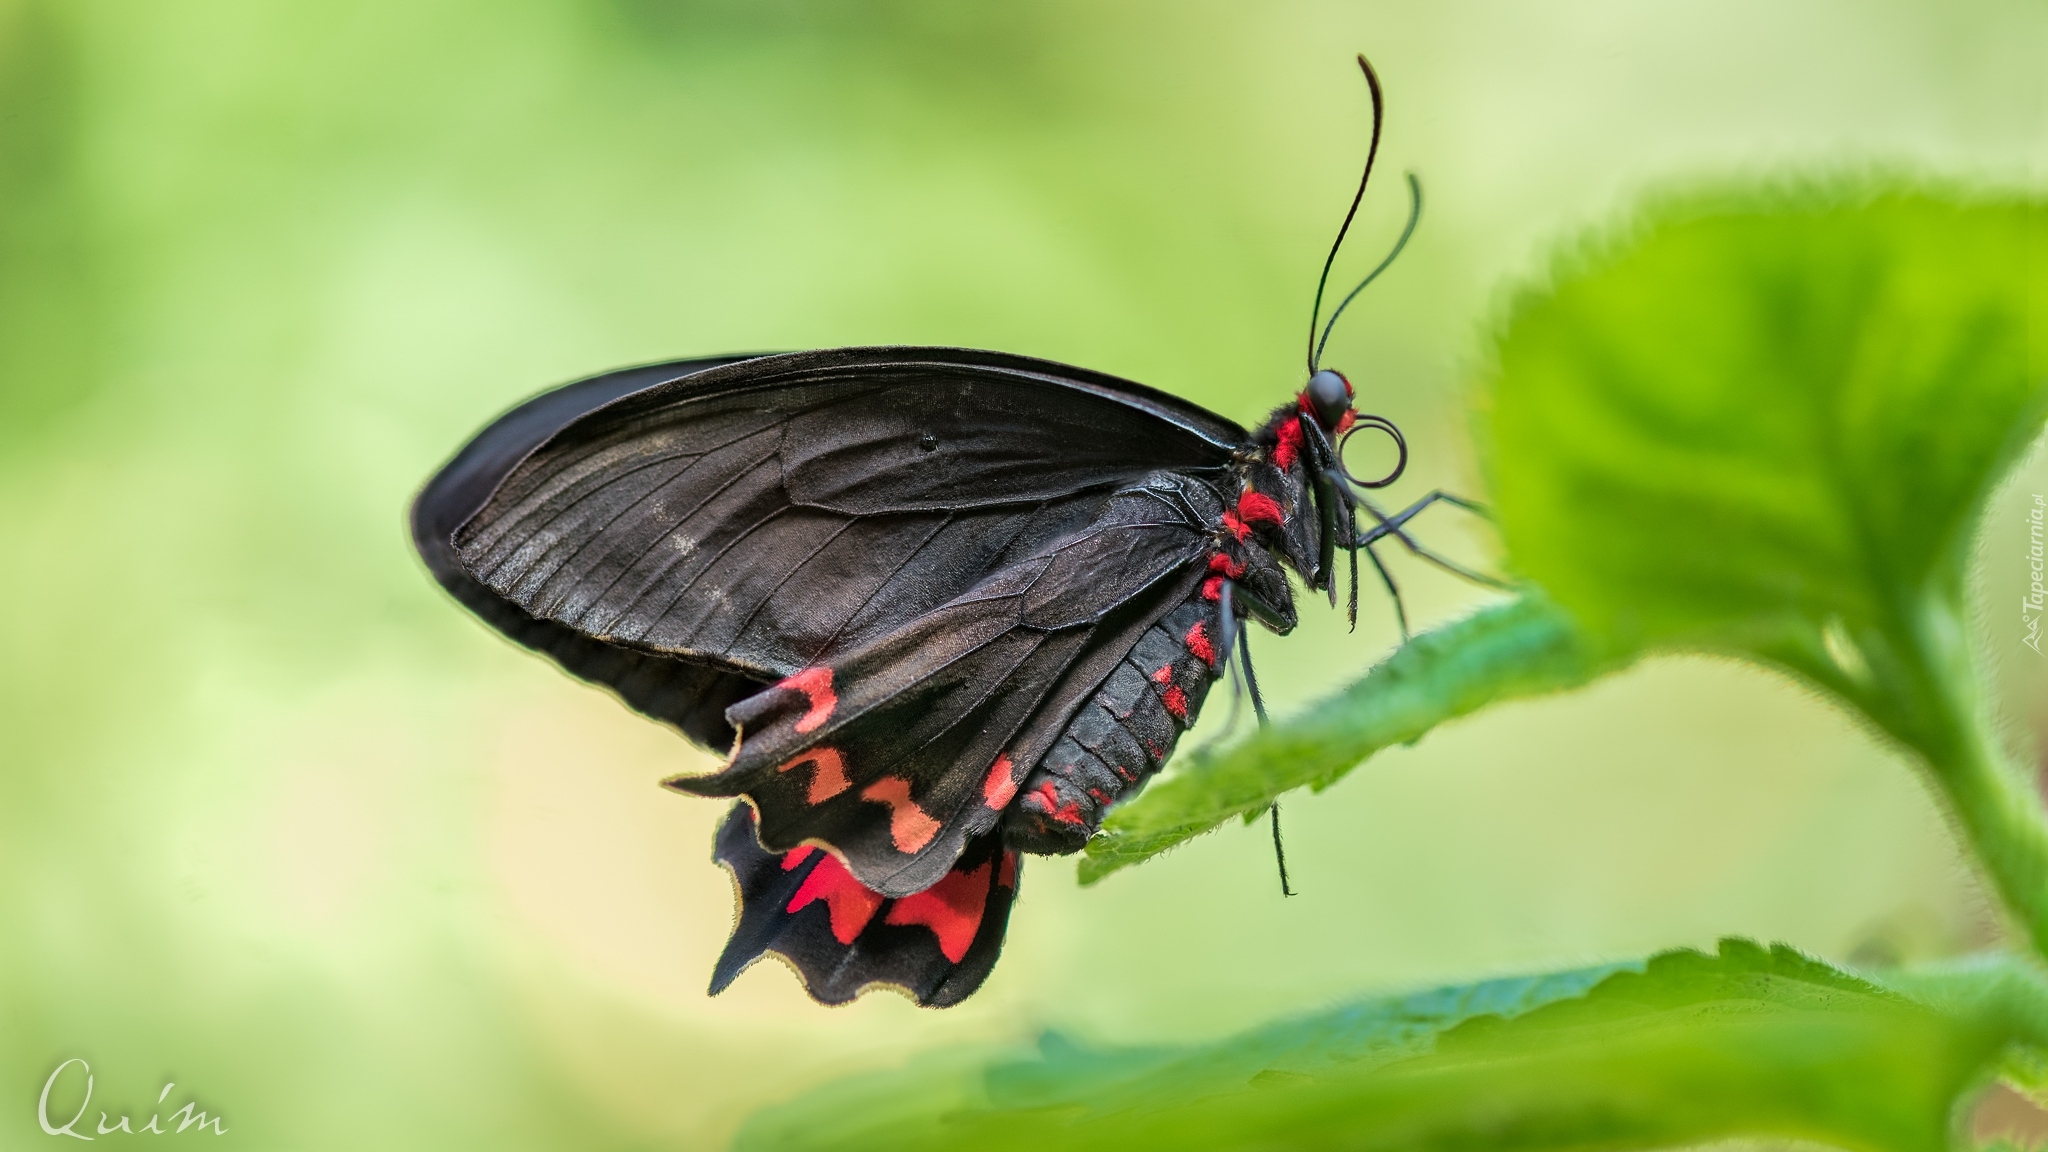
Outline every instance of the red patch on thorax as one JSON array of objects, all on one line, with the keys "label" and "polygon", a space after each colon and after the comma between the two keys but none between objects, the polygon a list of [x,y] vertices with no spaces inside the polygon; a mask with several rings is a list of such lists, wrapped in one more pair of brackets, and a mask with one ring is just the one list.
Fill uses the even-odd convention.
[{"label": "red patch on thorax", "polygon": [[1212,602],[1220,599],[1223,576],[1211,576],[1204,581],[1201,587],[1201,594],[1204,599]]},{"label": "red patch on thorax", "polygon": [[1244,561],[1234,560],[1225,553],[1219,552],[1212,555],[1208,563],[1208,571],[1217,572],[1234,579],[1242,576],[1247,568]]},{"label": "red patch on thorax", "polygon": [[899,852],[916,853],[932,840],[941,827],[940,822],[922,809],[911,796],[909,780],[901,777],[883,777],[861,791],[862,798],[890,806],[890,828],[892,841]]},{"label": "red patch on thorax", "polygon": [[[793,915],[820,898],[827,903],[833,936],[841,944],[849,946],[871,920],[886,898],[859,883],[835,854],[826,852],[805,878],[785,909]],[[785,856],[784,869],[792,868],[791,857],[799,861],[811,851],[807,845]]]},{"label": "red patch on thorax", "polygon": [[776,687],[795,691],[804,695],[808,702],[808,710],[793,726],[798,733],[807,733],[816,729],[828,719],[836,706],[838,699],[832,687],[833,673],[829,667],[816,667],[805,669],[781,681]]},{"label": "red patch on thorax", "polygon": [[1297,419],[1284,421],[1277,431],[1277,443],[1273,453],[1272,460],[1276,467],[1284,471],[1291,470],[1296,462],[1303,446],[1304,434]]},{"label": "red patch on thorax", "polygon": [[1248,488],[1239,498],[1236,511],[1238,518],[1247,524],[1262,523],[1281,524],[1284,519],[1284,509],[1275,499]]},{"label": "red patch on thorax", "polygon": [[1014,777],[1014,766],[1009,755],[1005,753],[998,756],[984,782],[984,803],[989,808],[999,810],[1006,807],[1015,794],[1019,783]]},{"label": "red patch on thorax", "polygon": [[979,929],[989,892],[990,863],[985,861],[973,870],[951,870],[930,888],[895,900],[885,917],[885,923],[896,925],[921,924],[931,929],[937,938],[940,950],[950,962],[957,964],[964,958]]}]

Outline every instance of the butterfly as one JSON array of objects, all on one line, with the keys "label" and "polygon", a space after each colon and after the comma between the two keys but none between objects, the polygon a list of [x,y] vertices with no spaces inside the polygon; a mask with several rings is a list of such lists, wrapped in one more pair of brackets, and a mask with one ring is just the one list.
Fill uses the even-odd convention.
[{"label": "butterfly", "polygon": [[[544,393],[491,422],[427,483],[411,510],[415,545],[439,584],[495,629],[727,759],[717,771],[664,781],[680,793],[737,799],[716,836],[715,856],[736,878],[740,914],[710,983],[714,995],[764,954],[786,959],[817,1001],[842,1004],[872,985],[894,986],[928,1007],[955,1004],[979,987],[996,962],[1026,855],[1079,851],[1113,806],[1165,765],[1236,649],[1249,680],[1246,620],[1285,635],[1298,620],[1288,573],[1336,603],[1336,551],[1348,551],[1354,622],[1361,550],[1401,601],[1373,546],[1390,538],[1455,571],[1484,580],[1416,543],[1405,524],[1438,500],[1477,507],[1440,491],[1390,515],[1364,496],[1402,474],[1408,449],[1392,422],[1358,411],[1349,379],[1321,366],[1319,283],[1306,383],[1254,430],[1144,384],[1025,356],[953,348],[871,347],[681,360],[605,373]],[[1361,481],[1343,466],[1342,441],[1366,428],[1390,436],[1399,458],[1387,476]],[[1324,269],[1324,282],[1370,176],[1383,106],[1377,78],[1361,56],[1376,111],[1364,177]],[[1412,178],[1407,240],[1421,204]]]}]

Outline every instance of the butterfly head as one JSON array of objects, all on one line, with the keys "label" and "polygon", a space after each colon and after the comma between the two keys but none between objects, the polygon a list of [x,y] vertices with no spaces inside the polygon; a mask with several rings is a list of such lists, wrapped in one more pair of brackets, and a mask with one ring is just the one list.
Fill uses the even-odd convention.
[{"label": "butterfly head", "polygon": [[1324,369],[1314,373],[1299,396],[1298,403],[1301,410],[1315,419],[1327,435],[1337,435],[1346,431],[1357,416],[1352,409],[1354,389],[1346,377],[1334,370]]}]

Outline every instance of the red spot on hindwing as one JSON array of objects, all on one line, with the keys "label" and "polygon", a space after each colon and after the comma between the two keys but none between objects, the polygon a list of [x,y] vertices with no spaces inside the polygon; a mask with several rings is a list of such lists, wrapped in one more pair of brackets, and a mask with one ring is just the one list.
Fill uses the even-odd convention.
[{"label": "red spot on hindwing", "polygon": [[809,705],[806,713],[795,722],[794,729],[799,733],[808,733],[818,728],[829,718],[839,700],[832,687],[833,673],[829,667],[806,668],[780,682],[775,687],[798,692],[805,696]]},{"label": "red spot on hindwing", "polygon": [[805,801],[814,806],[851,788],[851,782],[847,775],[843,754],[836,749],[820,746],[809,750],[787,761],[777,769],[779,774],[806,765],[812,766],[812,773]]},{"label": "red spot on hindwing", "polygon": [[850,945],[871,920],[886,898],[859,883],[836,855],[826,851],[803,881],[785,909],[793,915],[820,898],[827,903],[833,937],[843,945]]},{"label": "red spot on hindwing", "polygon": [[790,871],[801,865],[816,849],[810,845],[802,845],[784,854],[781,861],[781,867],[783,871]]},{"label": "red spot on hindwing", "polygon": [[985,805],[989,808],[999,810],[1007,806],[1016,793],[1019,783],[1014,777],[1014,766],[1008,754],[1004,753],[998,756],[985,779],[983,789]]},{"label": "red spot on hindwing", "polygon": [[1182,640],[1188,651],[1213,668],[1216,663],[1216,654],[1213,642],[1207,632],[1206,621],[1197,620],[1190,628]]},{"label": "red spot on hindwing", "polygon": [[1002,864],[997,881],[1002,887],[1014,891],[1016,887],[1016,880],[1019,864],[1018,852],[1005,850],[1002,856]]},{"label": "red spot on hindwing", "polygon": [[909,780],[893,776],[880,778],[860,792],[863,799],[885,804],[890,807],[890,829],[892,841],[899,852],[914,853],[927,846],[940,829],[942,823],[922,809],[911,796]]},{"label": "red spot on hindwing", "polygon": [[964,958],[980,927],[990,889],[991,862],[985,861],[972,870],[951,870],[930,888],[896,899],[885,916],[885,923],[893,925],[925,925],[937,938],[940,950],[950,962],[957,964]]}]

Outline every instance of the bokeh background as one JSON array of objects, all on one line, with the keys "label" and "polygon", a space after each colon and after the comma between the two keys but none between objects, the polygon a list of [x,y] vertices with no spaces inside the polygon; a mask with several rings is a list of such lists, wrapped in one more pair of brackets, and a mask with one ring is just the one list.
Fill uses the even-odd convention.
[{"label": "bokeh background", "polygon": [[[1339,274],[1363,271],[1400,226],[1399,171],[1420,172],[1430,203],[1415,243],[1335,337],[1330,358],[1410,434],[1418,462],[1395,495],[1484,488],[1470,410],[1495,307],[1574,235],[1615,222],[1645,192],[1768,174],[1882,170],[2006,188],[2048,185],[2048,9],[2036,0],[1733,0],[1380,3],[1041,0],[995,5],[879,0],[355,0],[342,4],[0,0],[0,1101],[0,1147],[45,1146],[35,1098],[60,1060],[89,1059],[99,1109],[145,1121],[163,1084],[223,1117],[239,1146],[270,1148],[716,1148],[747,1114],[831,1078],[952,1046],[1026,1041],[1044,1029],[1124,1042],[1199,1038],[1370,992],[1607,960],[1744,933],[1860,964],[1946,955],[2003,931],[1910,767],[1810,693],[1760,670],[1695,659],[1660,659],[1572,696],[1509,705],[1443,730],[1285,808],[1298,899],[1279,899],[1265,827],[1230,828],[1086,891],[1065,861],[1033,861],[1002,965],[978,997],[942,1014],[882,993],[827,1011],[768,963],[713,1001],[702,990],[731,920],[729,881],[707,858],[718,807],[655,786],[711,759],[492,635],[443,598],[408,551],[402,512],[422,478],[491,415],[540,388],[614,365],[689,354],[896,342],[998,347],[1126,374],[1250,421],[1296,388],[1312,279],[1355,179],[1369,114],[1351,54],[1370,52],[1390,93],[1384,171]],[[1985,649],[2022,756],[2048,731],[2048,664],[2016,643],[2023,503],[2048,485],[2041,453],[1996,503],[1982,540]],[[1390,613],[1372,601],[1356,635],[1314,608],[1295,637],[1257,641],[1260,672],[1280,712],[1351,679],[1395,640]],[[1402,565],[1422,620],[1468,610],[1479,592]],[[1484,559],[1489,537],[1448,513],[1428,530],[1454,552]]]}]

